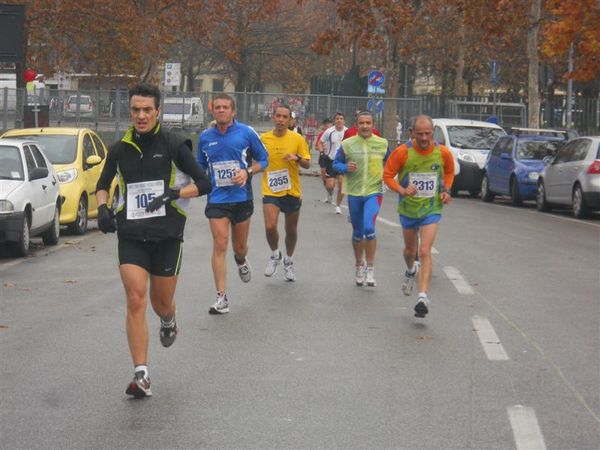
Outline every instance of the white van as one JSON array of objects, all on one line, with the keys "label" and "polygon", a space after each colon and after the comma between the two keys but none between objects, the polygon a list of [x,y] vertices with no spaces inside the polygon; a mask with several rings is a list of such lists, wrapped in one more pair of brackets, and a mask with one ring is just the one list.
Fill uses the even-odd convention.
[{"label": "white van", "polygon": [[437,143],[447,146],[454,156],[455,164],[455,177],[452,187],[452,196],[461,190],[466,190],[475,198],[480,192],[484,165],[488,154],[498,139],[507,133],[498,125],[488,122],[459,119],[443,119],[433,119],[434,129],[434,139]]},{"label": "white van", "polygon": [[197,97],[165,97],[162,112],[162,123],[168,127],[176,128],[191,129],[199,131],[203,128],[204,123],[204,111],[201,98]]}]

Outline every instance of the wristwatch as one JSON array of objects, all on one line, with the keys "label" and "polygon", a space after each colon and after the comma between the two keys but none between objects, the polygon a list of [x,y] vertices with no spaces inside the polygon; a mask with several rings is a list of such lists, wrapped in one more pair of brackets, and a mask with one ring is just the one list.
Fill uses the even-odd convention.
[{"label": "wristwatch", "polygon": [[248,176],[252,176],[253,172],[253,168],[251,166],[245,169],[247,172]]},{"label": "wristwatch", "polygon": [[445,188],[441,191],[443,192],[450,195],[451,193],[450,189]]}]

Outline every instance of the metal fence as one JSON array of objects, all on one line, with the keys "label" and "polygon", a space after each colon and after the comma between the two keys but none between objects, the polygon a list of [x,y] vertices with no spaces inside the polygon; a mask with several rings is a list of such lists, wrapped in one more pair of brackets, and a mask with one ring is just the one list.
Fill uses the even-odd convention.
[{"label": "metal fence", "polygon": [[[274,106],[279,103],[287,103],[295,113],[307,134],[315,133],[321,121],[326,117],[330,118],[337,112],[345,113],[348,123],[352,123],[355,111],[369,108],[375,111],[376,126],[382,131],[387,114],[395,115],[385,123],[401,121],[405,126],[411,117],[422,113],[437,117],[464,117],[484,120],[493,113],[493,103],[486,97],[473,99],[478,106],[466,107],[465,98],[435,96],[431,95],[406,98],[380,98],[281,93],[256,93],[245,92],[231,94],[236,100],[238,119],[251,125],[259,131],[264,131],[272,127],[271,118]],[[4,130],[12,128],[43,126],[82,126],[97,130],[110,140],[119,138],[130,123],[127,90],[99,91],[60,91],[53,89],[46,89],[35,92],[4,88],[0,92],[0,128]],[[598,99],[587,99],[576,97],[572,107],[573,127],[581,134],[600,134],[600,105]],[[544,102],[540,116],[543,126],[567,128],[564,97],[555,96],[552,101]],[[505,110],[498,115],[500,126],[523,125],[525,105],[521,103],[512,103],[513,111]],[[200,98],[203,106],[200,112],[203,127],[212,120],[210,113],[210,100],[218,93],[212,91],[193,95]],[[166,96],[191,95],[187,93],[168,92]],[[477,117],[464,116],[469,111]],[[385,137],[391,140],[397,139],[395,135]]]}]

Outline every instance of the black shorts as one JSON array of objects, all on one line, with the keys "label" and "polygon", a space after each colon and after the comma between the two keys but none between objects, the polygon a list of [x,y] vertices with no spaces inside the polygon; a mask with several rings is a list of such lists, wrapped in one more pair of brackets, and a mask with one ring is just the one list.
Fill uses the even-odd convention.
[{"label": "black shorts", "polygon": [[329,159],[327,155],[320,153],[318,161],[319,167],[324,168],[326,168],[327,160],[328,159]]},{"label": "black shorts", "polygon": [[338,172],[334,170],[333,165],[333,160],[330,158],[326,156],[326,161],[325,165],[326,173],[326,177],[331,178],[337,177],[337,176],[343,174],[340,172]]},{"label": "black shorts", "polygon": [[118,241],[118,250],[119,264],[133,264],[143,268],[152,275],[168,277],[178,275],[181,267],[182,253],[183,242],[178,239],[167,239],[159,241],[139,241],[120,238]]},{"label": "black shorts", "polygon": [[232,224],[235,224],[243,222],[247,220],[252,216],[254,209],[252,200],[248,201],[235,203],[208,203],[205,209],[205,216],[209,219],[214,219],[227,217]]},{"label": "black shorts", "polygon": [[294,212],[299,211],[301,206],[302,202],[301,198],[290,195],[280,196],[282,197],[270,196],[263,196],[263,204],[272,204],[278,207],[281,212],[286,213],[290,213]]}]

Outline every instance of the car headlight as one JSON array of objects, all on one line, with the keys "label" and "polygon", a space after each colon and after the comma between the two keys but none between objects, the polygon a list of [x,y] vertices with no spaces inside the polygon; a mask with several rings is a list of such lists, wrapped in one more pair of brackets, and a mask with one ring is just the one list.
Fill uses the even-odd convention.
[{"label": "car headlight", "polygon": [[14,206],[12,202],[8,200],[0,200],[0,212],[13,212],[14,210]]},{"label": "car headlight", "polygon": [[529,172],[528,177],[531,180],[537,181],[537,180],[539,177],[539,172],[532,171],[534,172]]},{"label": "car headlight", "polygon": [[475,163],[476,161],[474,157],[470,153],[464,152],[459,152],[458,154],[458,158],[466,162],[468,162]]},{"label": "car headlight", "polygon": [[57,175],[59,182],[65,184],[63,183],[68,183],[74,181],[77,177],[77,169],[69,169],[71,170],[62,171],[58,172]]}]

